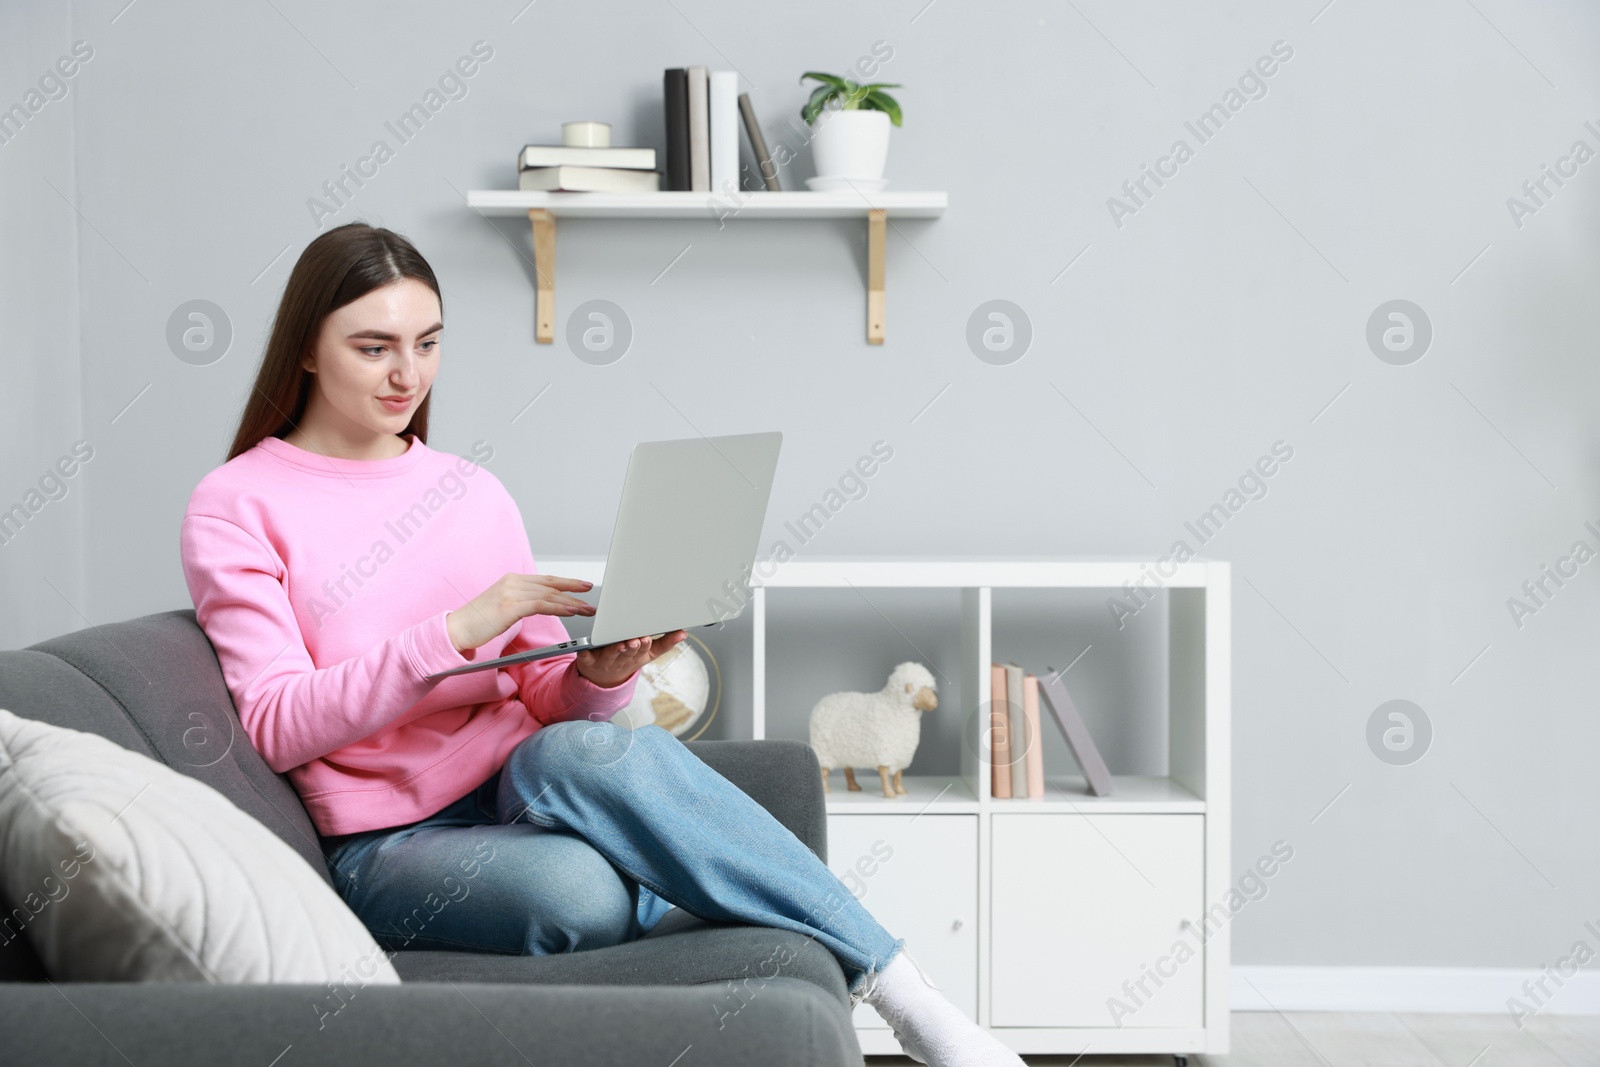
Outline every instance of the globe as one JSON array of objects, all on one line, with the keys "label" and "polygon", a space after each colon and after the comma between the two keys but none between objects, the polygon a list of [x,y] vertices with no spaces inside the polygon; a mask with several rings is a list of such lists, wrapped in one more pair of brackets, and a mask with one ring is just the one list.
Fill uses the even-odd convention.
[{"label": "globe", "polygon": [[706,709],[710,692],[710,680],[705,661],[687,639],[640,669],[631,702],[611,720],[630,729],[652,724],[660,726],[676,736],[682,736],[694,726]]}]

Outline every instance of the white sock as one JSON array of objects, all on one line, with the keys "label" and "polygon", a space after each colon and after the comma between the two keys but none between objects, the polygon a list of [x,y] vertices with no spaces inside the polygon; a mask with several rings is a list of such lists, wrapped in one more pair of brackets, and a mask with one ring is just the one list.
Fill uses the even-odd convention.
[{"label": "white sock", "polygon": [[942,995],[903,947],[875,977],[875,982],[861,999],[868,1003],[888,1022],[906,1054],[916,1061],[936,1067],[1027,1067],[1019,1056],[979,1026]]}]

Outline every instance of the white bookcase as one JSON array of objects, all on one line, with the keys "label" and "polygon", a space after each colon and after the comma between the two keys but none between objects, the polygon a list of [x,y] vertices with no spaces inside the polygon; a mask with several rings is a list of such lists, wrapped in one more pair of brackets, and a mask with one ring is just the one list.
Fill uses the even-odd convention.
[{"label": "white bookcase", "polygon": [[[927,662],[938,680],[940,708],[927,714],[903,797],[885,799],[876,772],[864,768],[855,793],[834,770],[828,796],[829,864],[889,931],[904,939],[946,996],[1019,1053],[1222,1053],[1228,1050],[1230,751],[1230,576],[1226,562],[1195,560],[1158,569],[1152,560],[794,560],[752,581],[748,615],[750,717],[730,717],[730,736],[807,738],[809,709],[826,691],[881,688],[895,663]],[[1141,773],[1115,774],[1113,796],[1091,797],[1070,761],[1046,707],[1041,709],[1047,790],[1044,799],[994,799],[983,744],[988,721],[991,661],[1014,660],[1036,675],[1080,657],[1064,676],[1113,772],[1136,763]],[[875,1011],[862,1004],[854,1019],[865,1054],[899,1054],[899,1045]],[[1104,601],[1134,583],[1151,592],[1158,573],[1160,586],[1137,614],[1112,627]],[[541,571],[601,581],[604,561],[543,561]],[[856,666],[858,682],[843,685],[816,664],[831,657]],[[1094,644],[1117,646],[1098,654],[1119,669],[1094,677]]]}]

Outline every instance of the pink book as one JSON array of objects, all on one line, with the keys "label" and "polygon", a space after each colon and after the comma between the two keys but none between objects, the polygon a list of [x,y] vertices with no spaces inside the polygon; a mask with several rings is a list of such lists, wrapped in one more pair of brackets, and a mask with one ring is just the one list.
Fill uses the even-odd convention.
[{"label": "pink book", "polygon": [[1009,711],[1006,696],[1007,689],[1005,668],[998,664],[992,664],[992,686],[990,710],[990,719],[992,795],[997,798],[1012,798],[1011,752],[1009,740]]},{"label": "pink book", "polygon": [[1028,749],[1025,755],[1027,797],[1041,799],[1044,795],[1044,779],[1040,727],[1039,678],[1029,673],[1024,680],[1022,701],[1027,734],[1036,740]]}]

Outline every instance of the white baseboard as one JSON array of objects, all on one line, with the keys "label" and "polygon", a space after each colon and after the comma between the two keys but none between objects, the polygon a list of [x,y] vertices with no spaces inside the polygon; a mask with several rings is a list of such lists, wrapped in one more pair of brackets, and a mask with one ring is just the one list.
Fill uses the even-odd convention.
[{"label": "white baseboard", "polygon": [[[1556,970],[1401,967],[1317,967],[1236,965],[1231,968],[1230,993],[1232,1011],[1411,1012],[1415,1013],[1510,1014],[1509,998],[1515,998],[1532,1014],[1600,1014],[1600,973],[1582,969],[1564,980]],[[1524,987],[1524,981],[1533,984],[1531,995]],[[1543,991],[1536,984],[1544,978]]]}]

